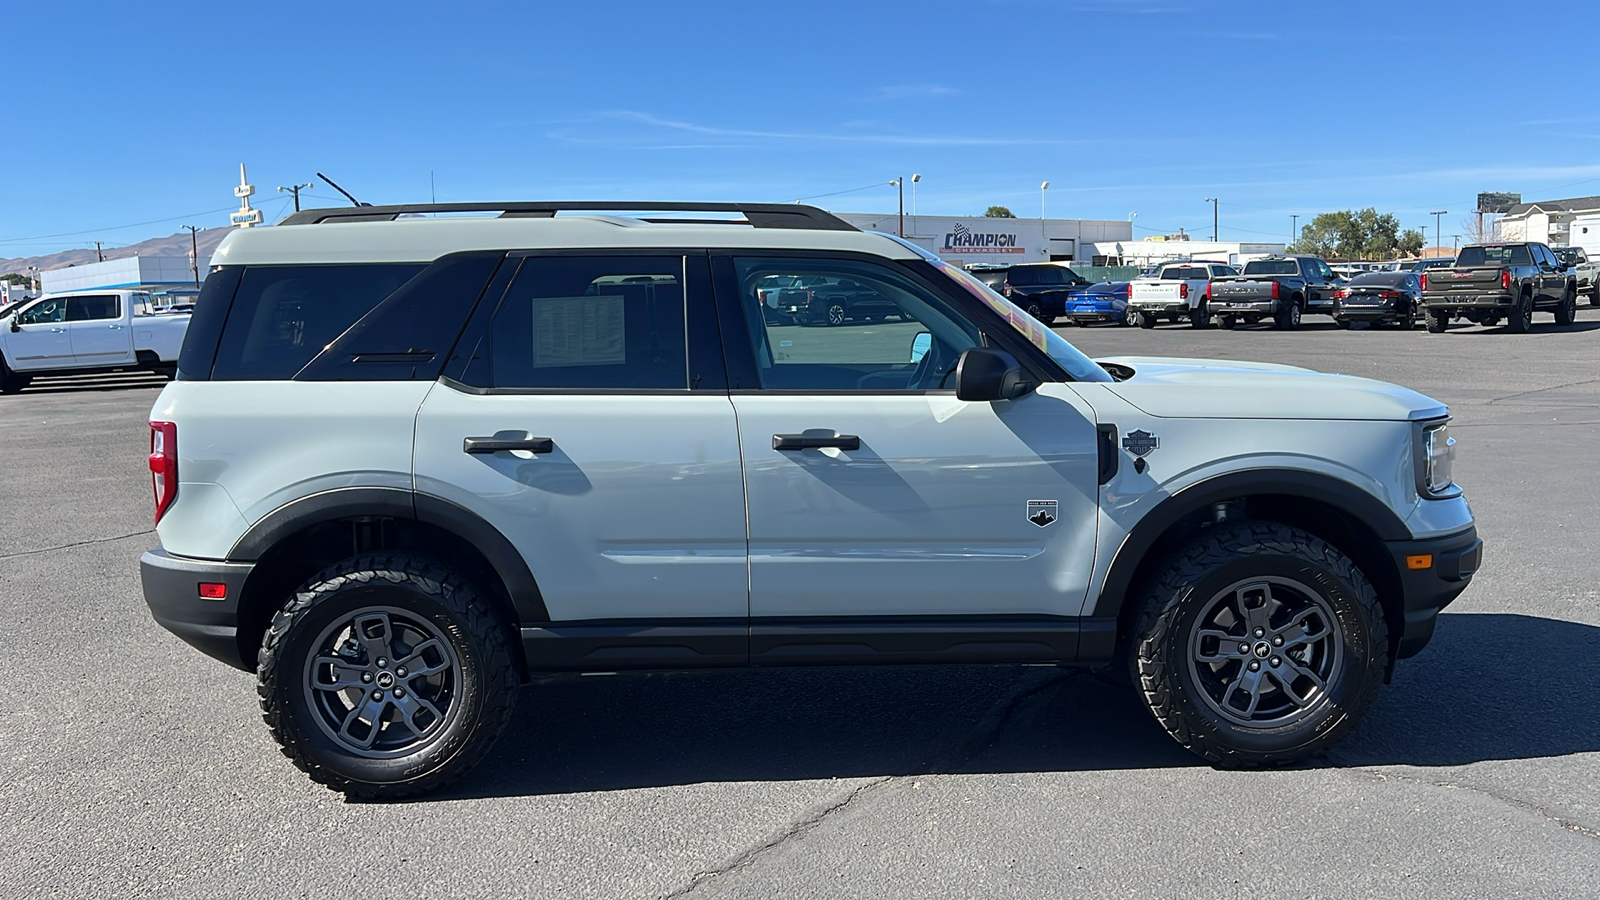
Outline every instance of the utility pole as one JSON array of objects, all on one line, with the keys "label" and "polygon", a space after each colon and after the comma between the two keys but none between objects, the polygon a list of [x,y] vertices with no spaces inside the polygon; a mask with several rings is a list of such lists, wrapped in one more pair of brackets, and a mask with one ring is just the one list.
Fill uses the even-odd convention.
[{"label": "utility pole", "polygon": [[303,184],[295,184],[288,187],[280,186],[276,187],[278,192],[292,192],[294,207],[296,212],[301,210],[299,198],[299,194],[301,190],[309,189],[314,186],[312,182]]},{"label": "utility pole", "polygon": [[1428,214],[1436,216],[1436,247],[1442,245],[1441,226],[1441,217],[1449,211],[1433,211]]},{"label": "utility pole", "polygon": [[922,175],[914,173],[911,180],[912,188],[912,203],[913,223],[912,228],[913,232],[917,232],[917,216],[916,185],[921,181]]},{"label": "utility pole", "polygon": [[103,245],[103,241],[97,241],[99,240],[91,242],[95,244],[97,256],[97,261],[102,262],[104,261],[104,256],[102,251]]},{"label": "utility pole", "polygon": [[898,226],[897,235],[904,238],[904,188],[903,184],[904,178],[903,177],[892,180],[887,184],[897,187],[899,195],[899,203]]},{"label": "utility pole", "polygon": [[191,268],[194,276],[194,280],[196,289],[200,289],[200,280],[198,272],[197,232],[205,228],[189,225],[184,225],[183,228],[191,231],[191,243],[192,247],[191,256]]},{"label": "utility pole", "polygon": [[1210,202],[1213,206],[1213,215],[1214,221],[1212,242],[1218,242],[1218,202],[1217,198],[1205,198],[1204,202]]},{"label": "utility pole", "polygon": [[1298,243],[1298,231],[1297,224],[1298,214],[1291,214],[1291,245]]}]

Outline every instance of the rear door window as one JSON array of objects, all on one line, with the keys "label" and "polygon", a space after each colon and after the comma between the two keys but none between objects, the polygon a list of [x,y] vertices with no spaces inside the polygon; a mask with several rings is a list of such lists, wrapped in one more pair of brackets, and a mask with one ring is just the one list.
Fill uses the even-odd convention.
[{"label": "rear door window", "polygon": [[116,319],[121,314],[118,295],[93,295],[67,297],[66,320],[70,322]]},{"label": "rear door window", "polygon": [[685,311],[685,262],[681,256],[653,257],[526,257],[490,322],[489,329],[461,378],[473,387],[517,390],[688,389]]}]

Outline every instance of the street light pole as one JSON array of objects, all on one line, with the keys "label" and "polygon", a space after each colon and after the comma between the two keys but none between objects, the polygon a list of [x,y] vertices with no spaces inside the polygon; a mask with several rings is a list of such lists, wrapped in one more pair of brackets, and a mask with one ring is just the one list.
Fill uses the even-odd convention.
[{"label": "street light pole", "polygon": [[1298,243],[1299,238],[1297,225],[1298,215],[1296,214],[1291,214],[1291,245]]},{"label": "street light pole", "polygon": [[904,188],[903,184],[904,178],[903,177],[892,180],[887,184],[892,186],[896,186],[899,194],[899,203],[898,224],[897,235],[904,238]]},{"label": "street light pole", "polygon": [[296,212],[301,210],[299,198],[299,194],[301,190],[309,189],[314,186],[313,182],[303,184],[295,184],[287,187],[281,186],[276,187],[278,192],[291,192],[293,197],[294,207]]},{"label": "street light pole", "polygon": [[1050,181],[1043,181],[1040,188],[1041,192],[1041,211],[1040,220],[1043,221],[1046,217],[1046,192],[1050,185]]},{"label": "street light pole", "polygon": [[1435,215],[1436,219],[1436,246],[1442,245],[1441,224],[1441,217],[1449,211],[1433,211],[1428,214]]},{"label": "street light pole", "polygon": [[194,280],[196,289],[200,289],[200,279],[198,273],[197,231],[205,229],[202,227],[188,225],[184,225],[183,228],[191,231],[191,242],[192,246],[191,257],[191,268],[194,276]]},{"label": "street light pole", "polygon": [[914,233],[918,230],[917,219],[916,184],[920,182],[922,175],[914,173],[911,180],[912,186],[912,198],[913,220],[912,229]]},{"label": "street light pole", "polygon": [[1213,206],[1213,215],[1214,221],[1212,242],[1218,242],[1218,202],[1217,198],[1205,198],[1205,202],[1210,202]]}]

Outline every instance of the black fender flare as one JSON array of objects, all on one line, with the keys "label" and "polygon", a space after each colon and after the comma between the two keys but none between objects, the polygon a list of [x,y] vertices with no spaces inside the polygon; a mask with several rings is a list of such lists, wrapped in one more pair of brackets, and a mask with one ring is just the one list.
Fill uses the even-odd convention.
[{"label": "black fender flare", "polygon": [[273,546],[304,529],[323,522],[356,517],[374,517],[408,519],[443,528],[469,542],[481,553],[502,581],[522,624],[550,621],[542,595],[524,557],[504,534],[481,516],[449,500],[429,494],[390,487],[351,487],[330,489],[289,501],[258,520],[237,540],[227,556],[228,561],[248,562],[257,560]]},{"label": "black fender flare", "polygon": [[1198,481],[1165,498],[1136,524],[1118,548],[1090,613],[1094,617],[1117,617],[1123,608],[1127,594],[1143,561],[1161,535],[1184,517],[1219,502],[1252,496],[1271,495],[1297,497],[1319,502],[1340,509],[1367,528],[1381,541],[1404,541],[1413,538],[1403,520],[1378,499],[1355,484],[1327,475],[1301,470],[1253,469],[1223,474]]}]

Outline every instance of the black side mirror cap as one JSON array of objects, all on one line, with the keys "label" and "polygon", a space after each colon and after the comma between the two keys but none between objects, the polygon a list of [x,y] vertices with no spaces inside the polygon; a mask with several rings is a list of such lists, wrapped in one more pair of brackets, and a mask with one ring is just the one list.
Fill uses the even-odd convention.
[{"label": "black side mirror cap", "polygon": [[1002,351],[974,347],[963,352],[957,363],[955,377],[957,398],[966,401],[981,402],[1016,398],[1034,390],[1037,386],[1013,356]]},{"label": "black side mirror cap", "polygon": [[20,326],[18,322],[14,316],[10,322],[10,330],[14,333],[20,332]]}]

